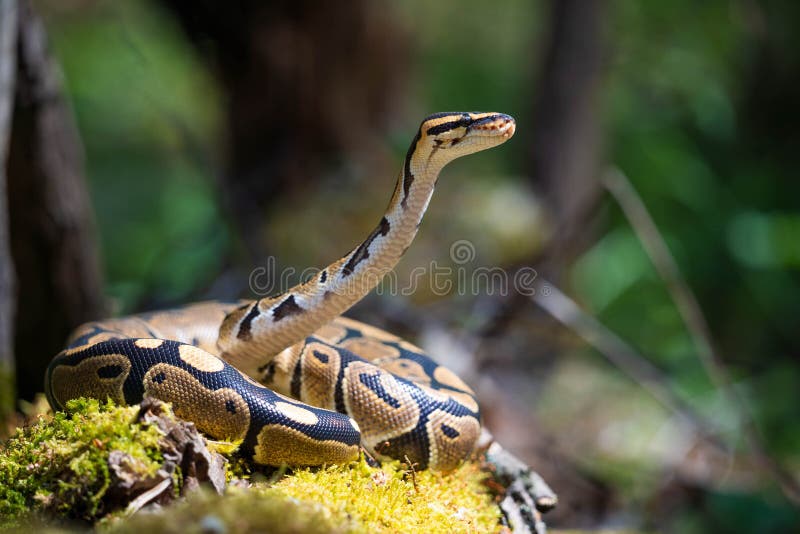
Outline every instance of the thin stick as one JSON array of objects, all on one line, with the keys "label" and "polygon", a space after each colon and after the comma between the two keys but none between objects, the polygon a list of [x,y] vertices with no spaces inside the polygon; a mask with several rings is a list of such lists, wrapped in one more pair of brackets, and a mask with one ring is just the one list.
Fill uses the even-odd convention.
[{"label": "thin stick", "polygon": [[624,174],[617,170],[612,170],[604,175],[602,182],[622,209],[671,296],[695,345],[697,356],[711,381],[733,408],[750,449],[765,469],[773,475],[789,499],[800,504],[800,484],[791,473],[778,464],[767,452],[747,405],[731,386],[730,376],[722,359],[715,348],[707,321],[695,296],[685,281],[675,260],[642,200]]},{"label": "thin stick", "polygon": [[704,419],[676,395],[668,385],[668,378],[655,366],[639,354],[626,342],[592,316],[584,311],[571,299],[551,283],[544,279],[540,279],[535,292],[530,298],[536,304],[583,339],[586,343],[593,347],[612,364],[637,383],[659,403],[682,419],[691,423],[698,433],[708,434],[713,426],[710,422]]}]

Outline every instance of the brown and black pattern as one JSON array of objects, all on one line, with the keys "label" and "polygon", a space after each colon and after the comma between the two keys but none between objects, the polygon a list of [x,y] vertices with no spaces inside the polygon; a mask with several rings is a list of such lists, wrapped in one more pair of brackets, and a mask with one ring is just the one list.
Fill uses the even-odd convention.
[{"label": "brown and black pattern", "polygon": [[[250,309],[240,323],[238,332],[237,333],[237,338],[246,341],[252,339],[251,326],[254,319],[260,315],[258,303],[250,305]],[[238,309],[242,311],[248,307],[247,306]]]},{"label": "brown and black pattern", "polygon": [[279,304],[273,308],[272,315],[275,322],[279,321],[287,317],[303,313],[303,308],[298,305],[295,299],[294,295],[290,295]]},{"label": "brown and black pattern", "polygon": [[[423,354],[421,350],[386,332],[346,318],[338,318],[308,338],[302,350],[284,351],[272,362],[268,386],[318,407],[333,409],[351,416],[360,426],[363,446],[374,456],[401,458],[406,455],[420,467],[432,466],[445,471],[454,468],[470,453],[480,433],[479,410],[471,390],[453,374]],[[398,456],[394,452],[402,449],[405,454]]]},{"label": "brown and black pattern", "polygon": [[417,144],[421,137],[421,128],[414,137],[406,155],[404,162],[402,182],[403,197],[401,201],[401,205],[404,210],[407,206],[407,199],[415,179],[415,177],[411,171],[411,160],[417,148]]},{"label": "brown and black pattern", "polygon": [[379,224],[367,238],[367,239],[358,246],[348,261],[343,267],[341,272],[343,277],[351,275],[359,264],[369,257],[369,248],[378,236],[386,236],[389,232],[391,228],[390,224],[384,215]]}]

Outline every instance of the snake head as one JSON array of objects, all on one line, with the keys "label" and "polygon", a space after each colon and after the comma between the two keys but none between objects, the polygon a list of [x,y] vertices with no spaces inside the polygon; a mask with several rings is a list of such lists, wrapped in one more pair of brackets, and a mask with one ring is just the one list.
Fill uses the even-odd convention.
[{"label": "snake head", "polygon": [[515,129],[515,121],[511,116],[499,113],[457,112],[447,112],[432,114],[423,121],[420,127],[418,142],[426,146],[435,154],[442,152],[441,156],[451,160],[463,155],[487,149],[501,144],[513,136]]}]

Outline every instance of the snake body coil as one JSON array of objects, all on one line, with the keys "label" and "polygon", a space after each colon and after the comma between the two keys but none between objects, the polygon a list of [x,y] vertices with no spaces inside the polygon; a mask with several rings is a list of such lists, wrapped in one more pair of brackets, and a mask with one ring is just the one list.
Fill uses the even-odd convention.
[{"label": "snake body coil", "polygon": [[242,440],[243,452],[259,464],[315,465],[346,462],[356,457],[360,444],[374,456],[407,459],[423,468],[452,469],[470,453],[480,432],[480,411],[472,391],[455,374],[427,357],[420,349],[384,331],[339,316],[376,286],[398,261],[412,241],[432,195],[439,172],[452,159],[501,144],[513,135],[516,125],[510,116],[494,113],[438,113],[425,118],[410,147],[387,210],[372,233],[347,255],[324,268],[312,279],[277,296],[239,303],[203,302],[178,309],[89,323],[76,329],[66,348],[54,358],[47,370],[45,391],[52,406],[61,410],[69,399],[85,396],[136,405],[146,394],[172,403],[175,413],[216,439]]}]

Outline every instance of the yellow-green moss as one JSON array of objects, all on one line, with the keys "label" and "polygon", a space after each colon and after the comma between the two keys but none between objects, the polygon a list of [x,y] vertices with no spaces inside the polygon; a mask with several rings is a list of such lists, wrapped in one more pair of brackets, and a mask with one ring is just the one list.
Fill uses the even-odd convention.
[{"label": "yellow-green moss", "polygon": [[249,480],[253,470],[253,465],[245,458],[238,454],[238,449],[243,440],[233,441],[222,441],[206,438],[206,444],[208,449],[221,455],[228,460],[224,467],[226,479],[229,482],[235,479],[240,479]]},{"label": "yellow-green moss", "polygon": [[224,497],[202,492],[189,496],[186,502],[171,507],[158,514],[142,514],[106,525],[103,529],[116,534],[147,532],[175,533],[214,532],[328,533],[417,532],[434,533],[465,532],[491,532],[499,530],[499,511],[481,483],[485,477],[476,464],[468,463],[453,473],[446,475],[429,471],[417,472],[413,477],[398,461],[375,469],[362,460],[349,465],[315,469],[299,469],[275,483],[257,482],[248,489],[230,488]]},{"label": "yellow-green moss", "polygon": [[342,525],[350,518],[359,523],[355,531],[374,532],[489,532],[497,530],[500,512],[482,483],[486,477],[477,464],[467,463],[453,473],[445,474],[432,471],[408,472],[400,462],[385,463],[380,469],[371,467],[363,460],[347,466],[335,466],[323,469],[300,469],[272,486],[256,490],[266,496],[289,496],[303,501],[322,504]]},{"label": "yellow-green moss", "polygon": [[18,430],[0,449],[0,526],[12,525],[21,516],[29,512],[45,511],[49,514],[90,521],[99,517],[101,501],[110,484],[111,476],[108,466],[108,454],[115,449],[130,456],[143,477],[152,476],[161,466],[161,456],[158,445],[160,434],[157,427],[134,423],[138,407],[116,407],[112,403],[104,404],[94,400],[78,399],[67,404],[69,413],[57,412],[51,420],[43,418],[30,427]]}]

